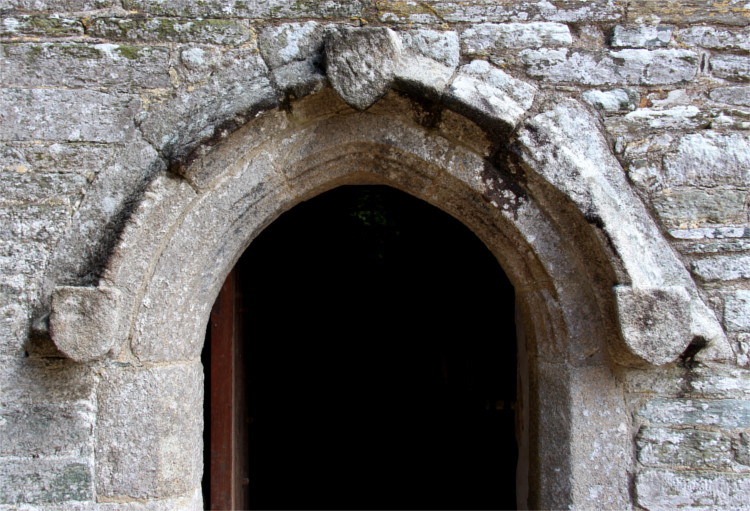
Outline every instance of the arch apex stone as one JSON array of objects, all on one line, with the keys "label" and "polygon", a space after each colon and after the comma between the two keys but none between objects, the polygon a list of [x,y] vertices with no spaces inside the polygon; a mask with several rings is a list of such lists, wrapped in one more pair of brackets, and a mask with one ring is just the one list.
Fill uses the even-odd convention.
[{"label": "arch apex stone", "polygon": [[49,329],[53,342],[64,355],[77,362],[87,362],[103,358],[116,345],[116,341],[121,332],[121,316],[120,311],[121,293],[118,289],[106,287],[89,287],[61,286],[56,288],[52,295]]},{"label": "arch apex stone", "polygon": [[325,50],[327,73],[331,85],[346,103],[359,110],[365,110],[386,94],[392,85],[398,58],[401,53],[401,40],[392,30],[382,27],[363,28],[339,27],[330,32],[326,41]]}]

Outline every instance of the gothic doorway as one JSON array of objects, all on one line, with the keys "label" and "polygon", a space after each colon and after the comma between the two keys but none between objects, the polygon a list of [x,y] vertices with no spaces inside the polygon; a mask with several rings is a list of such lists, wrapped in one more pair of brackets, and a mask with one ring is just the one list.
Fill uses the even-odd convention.
[{"label": "gothic doorway", "polygon": [[492,254],[470,230],[442,211],[393,188],[382,186],[342,186],[303,203],[281,216],[255,239],[228,278],[213,310],[204,357],[207,387],[206,450],[204,491],[212,508],[249,507],[260,509],[507,509],[516,507],[516,340],[513,289]]}]

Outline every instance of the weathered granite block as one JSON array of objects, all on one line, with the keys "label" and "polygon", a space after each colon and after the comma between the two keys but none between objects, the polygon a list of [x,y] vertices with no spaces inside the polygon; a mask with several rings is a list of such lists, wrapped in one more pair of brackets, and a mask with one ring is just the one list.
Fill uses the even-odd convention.
[{"label": "weathered granite block", "polygon": [[87,456],[92,455],[95,415],[91,406],[82,403],[64,404],[38,404],[12,403],[0,404],[0,436],[3,440],[0,444],[0,457]]},{"label": "weathered granite block", "polygon": [[705,131],[701,133],[687,134],[681,138],[675,152],[667,156],[664,163],[666,177],[670,185],[703,186],[731,185],[745,187],[750,181],[750,140],[746,135],[739,133],[725,133],[713,131]]},{"label": "weathered granite block", "polygon": [[5,142],[0,148],[0,171],[6,172],[29,173],[49,173],[53,174],[76,173],[91,180],[101,168],[108,164],[117,150],[116,146],[94,143],[86,143],[44,142],[35,140],[26,142]]},{"label": "weathered granite block", "polygon": [[93,409],[96,383],[96,377],[92,368],[63,359],[48,359],[21,358],[17,359],[5,359],[0,367],[0,394],[5,403],[42,403],[68,405],[78,403],[88,409]]},{"label": "weathered granite block", "polygon": [[488,55],[497,54],[509,49],[539,48],[547,46],[556,47],[568,46],[572,44],[572,37],[568,26],[560,23],[542,22],[533,22],[531,23],[479,24],[470,27],[461,33],[461,46],[463,54],[476,55]]},{"label": "weathered granite block", "polygon": [[[141,499],[169,497],[185,493],[199,484],[202,471],[203,389],[203,371],[200,362],[184,364],[165,365],[142,369],[114,366],[103,371],[98,394],[98,414],[96,436],[96,487],[98,496],[114,497],[121,496]],[[143,474],[152,474],[149,478],[144,480]]]},{"label": "weathered granite block", "polygon": [[541,20],[565,22],[594,21],[610,21],[619,19],[623,16],[625,3],[617,0],[555,0],[548,2],[519,2],[512,0],[478,0],[470,2],[435,0],[424,2],[407,2],[392,0],[377,2],[380,21],[385,21],[405,23],[436,23],[441,21],[478,23],[482,22],[535,21]]},{"label": "weathered granite block", "polygon": [[750,332],[750,290],[739,289],[731,292],[725,293],[724,298],[724,315],[725,327],[730,331],[739,331]]},{"label": "weathered granite block", "polygon": [[587,91],[582,94],[582,98],[588,103],[598,109],[606,112],[629,111],[635,110],[639,103],[639,96],[638,92],[632,89],[615,89],[607,91],[591,90]]},{"label": "weathered granite block", "polygon": [[162,88],[170,86],[169,65],[169,49],[161,47],[129,46],[110,44],[46,43],[0,44],[0,64],[5,72],[1,75],[0,84],[5,87],[22,87],[107,88],[120,91],[128,91],[149,88]]},{"label": "weathered granite block", "polygon": [[532,105],[536,92],[534,86],[516,79],[499,69],[492,67],[488,62],[481,60],[474,60],[470,64],[460,67],[458,74],[449,87],[448,99],[471,107],[475,110],[469,114],[474,116],[481,121],[504,124],[507,130],[514,127]]},{"label": "weathered granite block", "polygon": [[704,224],[740,224],[746,222],[748,214],[746,206],[747,198],[747,192],[742,190],[720,189],[680,189],[676,190],[670,190],[662,195],[654,197],[653,204],[663,223],[669,228],[691,226],[696,226]]},{"label": "weathered granite block", "polygon": [[729,87],[723,87],[714,89],[710,91],[709,96],[712,100],[723,103],[742,106],[750,106],[750,86],[733,86]]},{"label": "weathered granite block", "polygon": [[24,242],[39,242],[49,246],[56,241],[58,237],[66,228],[70,220],[70,213],[68,204],[59,204],[45,205],[33,204],[24,206],[0,206],[0,231],[5,241]]},{"label": "weathered granite block", "polygon": [[2,8],[22,10],[20,11],[53,12],[87,11],[97,9],[103,9],[113,7],[119,4],[118,0],[5,0]]},{"label": "weathered granite block", "polygon": [[84,28],[83,23],[79,20],[74,18],[54,17],[39,15],[19,15],[17,16],[10,16],[0,19],[0,37],[36,36],[47,37],[69,37],[80,36],[84,34]]},{"label": "weathered granite block", "polygon": [[237,45],[253,41],[255,36],[253,31],[246,22],[234,20],[214,19],[169,18],[160,17],[148,18],[143,17],[129,18],[102,17],[93,19],[88,22],[88,35],[117,41],[198,43],[224,45]]},{"label": "weathered granite block", "polygon": [[645,465],[656,466],[669,466],[708,469],[720,469],[730,467],[732,462],[732,444],[731,439],[728,435],[717,432],[705,431],[694,429],[678,429],[647,427],[642,427],[637,437],[638,461]]},{"label": "weathered granite block", "polygon": [[629,49],[608,52],[592,51],[571,51],[567,49],[542,49],[538,50],[525,50],[520,54],[527,73],[534,78],[563,83],[569,82],[591,85],[638,84],[647,85],[674,84],[692,80],[697,72],[699,59],[697,53],[687,50],[677,50],[667,49],[659,50]]},{"label": "weathered granite block", "polygon": [[3,128],[0,132],[0,140],[32,140],[36,139],[72,142],[121,142],[133,137],[135,128],[133,118],[139,105],[139,100],[130,94],[106,93],[88,90],[20,89],[0,89],[0,120],[3,124]]},{"label": "weathered granite block", "polygon": [[302,61],[318,54],[322,54],[326,30],[326,26],[313,21],[302,23],[289,23],[280,25],[270,26],[262,30],[259,35],[259,47],[264,60],[272,70],[295,61]]},{"label": "weathered granite block", "polygon": [[672,37],[673,27],[662,25],[652,25],[626,26],[618,25],[614,28],[610,44],[614,47],[653,48],[668,46]]},{"label": "weathered granite block", "polygon": [[713,75],[730,81],[741,82],[746,82],[750,81],[750,57],[735,55],[713,55],[709,62],[710,69]]},{"label": "weathered granite block", "polygon": [[750,278],[750,256],[736,255],[727,254],[708,257],[694,261],[691,266],[692,272],[704,281],[725,281]]},{"label": "weathered granite block", "polygon": [[648,420],[653,424],[658,424],[672,426],[713,426],[719,428],[745,429],[750,427],[750,400],[725,399],[721,400],[665,398],[656,398],[649,401],[638,411],[638,415]]},{"label": "weathered granite block", "polygon": [[708,20],[716,24],[738,25],[743,26],[750,24],[750,8],[745,0],[728,0],[721,2],[708,2],[704,0],[634,0],[627,3],[628,19],[638,22],[654,22],[687,24],[698,23],[704,23]]},{"label": "weathered granite block", "polygon": [[89,458],[21,459],[3,459],[0,463],[0,504],[29,504],[60,503],[68,501],[83,501],[93,499],[92,470]]},{"label": "weathered granite block", "polygon": [[214,136],[225,124],[240,121],[243,115],[254,115],[257,111],[275,106],[281,98],[280,93],[275,90],[268,76],[268,70],[257,49],[241,47],[228,51],[222,55],[221,64],[215,72],[210,73],[201,84],[182,93],[176,93],[150,110],[140,124],[144,137],[157,148],[174,159],[185,158],[198,143]]},{"label": "weathered granite block", "polygon": [[671,511],[675,509],[698,510],[721,509],[743,509],[747,507],[747,496],[750,492],[750,476],[708,472],[678,472],[663,470],[643,470],[636,476],[635,485],[638,505],[653,511]]},{"label": "weathered granite block", "polygon": [[69,173],[42,173],[18,172],[29,167],[13,165],[14,172],[6,172],[0,171],[0,180],[3,184],[3,194],[0,200],[0,206],[20,206],[33,204],[54,206],[69,205],[79,199],[85,189],[88,182],[85,176]]},{"label": "weathered granite block", "polygon": [[744,29],[732,31],[724,30],[714,26],[695,26],[682,29],[677,32],[677,39],[684,44],[700,46],[705,48],[723,50],[750,50],[750,29]]},{"label": "weathered granite block", "polygon": [[605,124],[612,134],[625,134],[640,137],[646,132],[658,133],[670,130],[707,128],[710,123],[710,116],[693,105],[680,105],[665,109],[649,108],[639,108],[622,116],[606,117]]},{"label": "weathered granite block", "polygon": [[123,0],[123,7],[128,10],[148,14],[168,16],[235,18],[338,18],[361,17],[368,3],[363,0],[356,0],[345,2],[333,2],[329,0],[312,0],[300,2],[290,2],[286,0],[269,0],[260,2],[241,0],[237,1],[217,0],[209,0],[198,2],[191,0]]}]

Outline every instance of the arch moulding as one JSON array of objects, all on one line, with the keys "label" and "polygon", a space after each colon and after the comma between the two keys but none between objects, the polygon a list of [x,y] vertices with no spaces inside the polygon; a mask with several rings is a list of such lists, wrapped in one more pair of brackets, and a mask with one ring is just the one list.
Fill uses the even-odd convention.
[{"label": "arch moulding", "polygon": [[[533,87],[479,61],[452,70],[409,52],[388,29],[341,29],[330,36],[326,48],[329,86],[258,116],[236,130],[194,149],[175,172],[153,179],[126,226],[97,287],[57,287],[53,293],[50,332],[57,347],[74,361],[101,361],[96,458],[96,493],[102,499],[159,499],[188,493],[200,487],[202,456],[202,372],[200,357],[208,315],[225,277],[254,237],[288,208],[342,184],[387,184],[431,203],[465,223],[492,251],[515,287],[523,358],[521,445],[530,464],[521,473],[529,506],[546,508],[589,507],[629,508],[630,422],[616,374],[623,365],[670,363],[696,339],[707,345],[725,343],[720,326],[699,295],[693,281],[631,189],[596,118],[577,101],[546,97]],[[376,77],[336,63],[368,59],[372,54],[385,59]],[[135,414],[133,403],[148,403],[147,409]]]}]

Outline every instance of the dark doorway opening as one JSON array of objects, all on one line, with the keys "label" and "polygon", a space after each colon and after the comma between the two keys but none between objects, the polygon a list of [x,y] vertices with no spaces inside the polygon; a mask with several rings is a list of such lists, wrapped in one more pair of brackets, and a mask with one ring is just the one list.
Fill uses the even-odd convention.
[{"label": "dark doorway opening", "polygon": [[[466,226],[431,205],[386,186],[344,186],[294,207],[263,231],[250,246],[232,272],[235,320],[225,321],[235,334],[233,392],[235,441],[231,444],[236,496],[233,505],[261,509],[516,509],[517,445],[515,429],[516,377],[516,340],[513,289],[492,254]],[[211,478],[228,477],[208,467],[220,444],[210,435],[225,426],[207,414],[205,494],[211,493]],[[216,409],[216,401],[228,398],[207,389],[207,410]],[[206,368],[218,356],[204,349]],[[217,343],[209,328],[207,347]],[[216,374],[207,374],[206,382],[217,381]],[[212,326],[221,316],[213,313]]]}]

